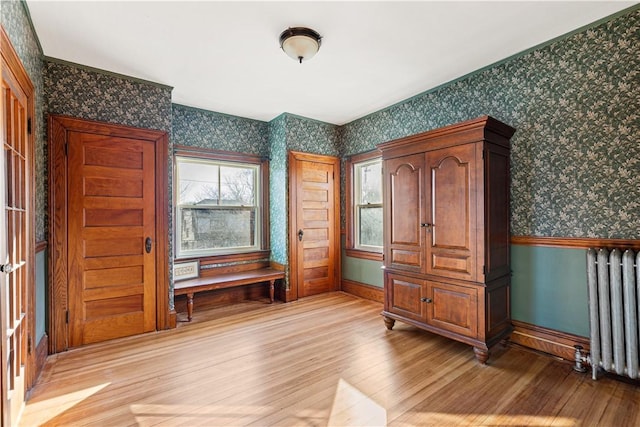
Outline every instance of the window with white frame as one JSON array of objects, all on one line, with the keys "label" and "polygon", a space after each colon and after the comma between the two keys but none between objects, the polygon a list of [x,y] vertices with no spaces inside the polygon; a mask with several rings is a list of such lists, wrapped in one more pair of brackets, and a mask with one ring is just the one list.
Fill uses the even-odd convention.
[{"label": "window with white frame", "polygon": [[238,253],[259,250],[261,245],[262,222],[260,200],[261,177],[260,164],[256,164],[181,156],[176,156],[176,257],[180,258]]},{"label": "window with white frame", "polygon": [[381,157],[353,163],[353,237],[354,241],[353,248],[373,252],[382,252],[383,244],[382,165]]}]

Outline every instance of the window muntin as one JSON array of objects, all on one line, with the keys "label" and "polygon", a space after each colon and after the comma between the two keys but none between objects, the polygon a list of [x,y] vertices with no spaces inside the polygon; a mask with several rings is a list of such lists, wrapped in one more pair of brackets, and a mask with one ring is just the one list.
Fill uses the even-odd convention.
[{"label": "window muntin", "polygon": [[260,165],[255,164],[176,156],[176,194],[176,258],[237,253],[259,250],[261,240],[260,177]]},{"label": "window muntin", "polygon": [[353,182],[354,206],[353,210],[354,238],[354,248],[367,251],[382,252],[383,244],[382,166],[381,158],[377,158],[353,164]]}]

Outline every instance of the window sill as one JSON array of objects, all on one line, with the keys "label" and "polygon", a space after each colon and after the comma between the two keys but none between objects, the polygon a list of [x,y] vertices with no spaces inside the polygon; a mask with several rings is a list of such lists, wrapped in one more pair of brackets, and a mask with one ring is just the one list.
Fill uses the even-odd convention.
[{"label": "window sill", "polygon": [[383,262],[383,255],[382,253],[366,251],[351,248],[347,248],[345,251],[347,256],[357,258],[365,259]]},{"label": "window sill", "polygon": [[209,255],[198,257],[181,258],[174,260],[177,262],[185,262],[199,260],[201,264],[224,263],[232,263],[237,262],[267,259],[270,257],[270,250],[261,250],[257,251],[218,255]]}]

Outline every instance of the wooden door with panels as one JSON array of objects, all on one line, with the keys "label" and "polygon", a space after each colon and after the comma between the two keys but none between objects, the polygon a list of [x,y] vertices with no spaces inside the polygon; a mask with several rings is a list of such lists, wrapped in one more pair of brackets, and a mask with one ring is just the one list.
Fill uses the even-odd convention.
[{"label": "wooden door with panels", "polygon": [[290,217],[290,237],[291,261],[290,284],[291,300],[339,289],[340,261],[339,206],[339,176],[340,166],[339,159],[335,157],[295,152],[289,152]]},{"label": "wooden door with panels", "polygon": [[0,192],[2,203],[0,211],[0,312],[1,346],[0,357],[1,397],[0,404],[2,411],[0,426],[16,425],[24,405],[26,392],[35,380],[35,351],[33,342],[35,331],[34,296],[35,292],[34,265],[35,249],[34,218],[34,177],[33,140],[31,128],[31,118],[34,114],[33,86],[6,34],[2,28],[0,48],[2,52],[2,87],[0,129],[2,150],[0,156]]},{"label": "wooden door with panels", "polygon": [[166,153],[166,133],[57,116],[50,119],[53,160],[53,219],[54,293],[57,304],[52,306],[57,334],[54,344],[56,351],[121,337],[144,333],[166,327],[160,322],[167,298],[166,259],[166,190],[158,188],[163,172],[158,151]]}]

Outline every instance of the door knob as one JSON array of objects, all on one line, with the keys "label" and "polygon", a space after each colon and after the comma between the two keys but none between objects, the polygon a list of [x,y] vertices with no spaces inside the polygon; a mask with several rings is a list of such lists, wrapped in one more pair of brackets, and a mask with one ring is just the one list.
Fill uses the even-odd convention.
[{"label": "door knob", "polygon": [[7,263],[9,264],[0,265],[0,272],[3,272],[7,274],[11,273],[13,270],[13,264],[11,263]]},{"label": "door knob", "polygon": [[303,241],[302,240],[304,233],[302,229],[299,229],[298,233],[297,233],[299,241]]},{"label": "door knob", "polygon": [[149,237],[148,236],[145,240],[145,249],[146,253],[150,253],[152,248],[152,239]]},{"label": "door knob", "polygon": [[427,297],[424,297],[420,298],[420,300],[421,302],[430,303],[432,302],[432,299]]}]

